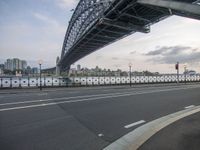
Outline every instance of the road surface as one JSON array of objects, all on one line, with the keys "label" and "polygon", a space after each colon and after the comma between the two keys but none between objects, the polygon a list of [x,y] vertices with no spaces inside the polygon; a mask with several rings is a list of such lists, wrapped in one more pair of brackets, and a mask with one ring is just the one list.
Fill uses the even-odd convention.
[{"label": "road surface", "polygon": [[189,85],[170,85],[164,86],[162,85],[149,87],[145,86],[130,87],[126,86],[78,88],[68,88],[45,90],[41,92],[36,89],[23,90],[23,92],[16,91],[14,90],[0,91],[0,149],[5,150],[100,150],[129,132],[144,124],[161,117],[190,107],[200,105],[200,85],[196,84]]}]

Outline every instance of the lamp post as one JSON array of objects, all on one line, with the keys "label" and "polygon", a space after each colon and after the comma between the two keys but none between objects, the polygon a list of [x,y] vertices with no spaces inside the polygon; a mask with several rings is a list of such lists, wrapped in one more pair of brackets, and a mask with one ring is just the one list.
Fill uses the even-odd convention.
[{"label": "lamp post", "polygon": [[132,69],[131,71],[132,67],[132,63],[129,63],[129,72],[130,84],[130,88],[132,86],[131,77]]},{"label": "lamp post", "polygon": [[42,84],[41,77],[41,73],[42,71],[41,66],[43,62],[44,61],[40,60],[38,61],[40,73],[40,92],[42,89]]},{"label": "lamp post", "polygon": [[185,85],[186,83],[186,70],[187,66],[185,64],[184,66],[184,79],[185,77],[184,81],[185,79]]},{"label": "lamp post", "polygon": [[179,84],[179,62],[177,62],[175,66],[175,68],[177,71],[177,84]]}]

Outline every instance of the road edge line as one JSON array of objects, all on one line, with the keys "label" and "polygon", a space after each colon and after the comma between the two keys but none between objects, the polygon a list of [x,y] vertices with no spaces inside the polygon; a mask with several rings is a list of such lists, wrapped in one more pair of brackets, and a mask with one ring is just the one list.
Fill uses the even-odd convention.
[{"label": "road edge line", "polygon": [[120,138],[103,149],[104,150],[136,150],[142,145],[150,138],[155,134],[165,127],[185,117],[189,116],[198,112],[200,112],[200,106],[196,106],[189,109],[187,109],[170,114],[152,121],[141,126],[132,131]]}]

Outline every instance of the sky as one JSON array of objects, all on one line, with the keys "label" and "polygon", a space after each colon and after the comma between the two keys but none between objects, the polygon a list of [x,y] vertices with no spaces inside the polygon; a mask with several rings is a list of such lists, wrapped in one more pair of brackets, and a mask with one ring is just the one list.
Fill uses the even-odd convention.
[{"label": "sky", "polygon": [[[176,73],[174,65],[178,60],[180,63],[180,71],[182,72],[184,67],[182,66],[186,65],[188,69],[200,72],[200,41],[199,43],[200,35],[200,21],[176,16],[173,16],[151,26],[151,32],[147,34],[141,33],[135,33],[121,40],[107,46],[85,57],[71,66],[74,67],[79,63],[83,67],[91,68],[97,66],[104,68],[128,70],[129,63],[131,63],[133,70],[141,71],[146,70],[164,73]],[[79,0],[0,0],[0,63],[2,63],[8,58],[18,58],[28,60],[28,64],[32,66],[37,66],[38,60],[43,59],[43,67],[55,67],[56,57],[60,56],[65,33],[72,14],[71,10],[75,8]]]}]

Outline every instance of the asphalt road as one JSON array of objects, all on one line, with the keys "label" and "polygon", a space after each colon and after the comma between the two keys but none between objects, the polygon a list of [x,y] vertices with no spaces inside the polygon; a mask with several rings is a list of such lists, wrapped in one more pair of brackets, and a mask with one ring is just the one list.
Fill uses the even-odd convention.
[{"label": "asphalt road", "polygon": [[0,149],[5,150],[88,150],[100,150],[112,142],[141,125],[153,120],[172,113],[185,109],[185,107],[192,105],[200,105],[200,85],[197,84],[193,85],[183,85],[153,86],[149,87],[139,86],[131,88],[127,86],[113,87],[75,88],[57,89],[46,90],[41,92],[37,89],[20,92],[15,90],[5,91],[0,94]]}]

